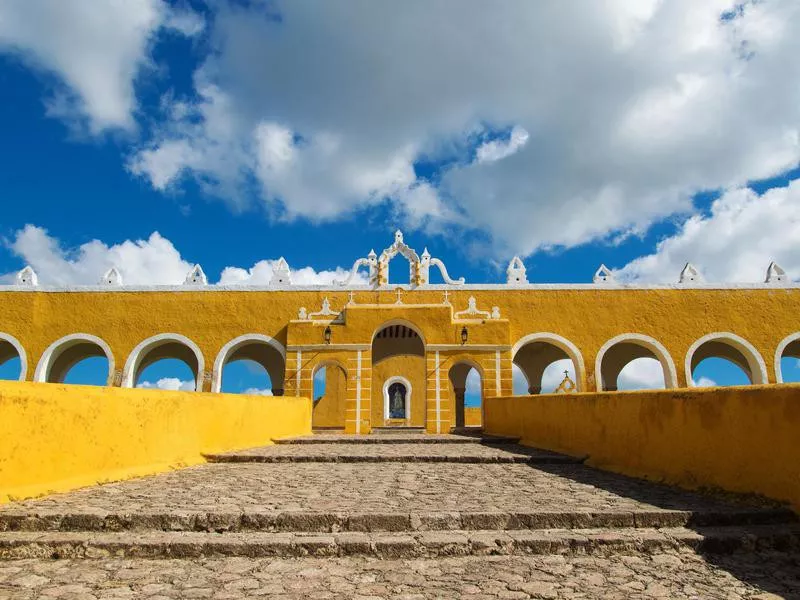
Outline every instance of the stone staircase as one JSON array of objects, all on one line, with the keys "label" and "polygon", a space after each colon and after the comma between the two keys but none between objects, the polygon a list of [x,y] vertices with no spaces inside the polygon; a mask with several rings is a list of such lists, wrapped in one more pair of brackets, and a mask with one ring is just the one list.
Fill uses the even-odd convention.
[{"label": "stone staircase", "polygon": [[705,553],[800,549],[800,526],[794,513],[780,506],[709,497],[599,471],[574,458],[520,446],[514,438],[422,434],[358,436],[326,434],[280,441],[275,445],[238,452],[208,455],[208,464],[136,480],[114,483],[0,507],[0,559],[71,558],[332,557],[361,556],[385,559],[499,555],[613,555],[623,553],[655,554],[687,547]]}]

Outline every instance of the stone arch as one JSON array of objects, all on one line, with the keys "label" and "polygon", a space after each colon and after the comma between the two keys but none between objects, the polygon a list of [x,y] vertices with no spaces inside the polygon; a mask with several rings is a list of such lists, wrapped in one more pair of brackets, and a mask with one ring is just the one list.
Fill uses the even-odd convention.
[{"label": "stone arch", "polygon": [[195,376],[195,391],[202,391],[203,374],[205,366],[203,355],[198,346],[188,337],[175,333],[165,333],[152,336],[139,343],[131,352],[126,362],[123,372],[122,387],[132,388],[136,386],[139,375],[146,367],[160,359],[169,358],[176,358],[185,362],[193,372]]},{"label": "stone arch", "polygon": [[786,356],[800,359],[800,332],[789,335],[779,343],[775,353],[774,366],[777,383],[783,383],[783,377],[781,359]]},{"label": "stone arch", "polygon": [[389,389],[392,384],[396,383],[400,383],[405,386],[406,390],[405,409],[405,420],[409,421],[411,417],[412,399],[412,383],[406,378],[400,375],[396,375],[386,379],[382,386],[383,396],[383,410],[384,420],[389,420]]},{"label": "stone arch", "polygon": [[[575,344],[562,336],[549,332],[539,332],[526,335],[519,339],[512,348],[512,362],[518,366],[525,376],[529,384],[529,391],[538,387],[540,391],[533,391],[529,393],[540,393],[541,377],[546,367],[556,360],[567,358],[571,359],[575,369],[576,391],[582,392],[586,375],[584,361],[580,351]],[[525,348],[535,344],[543,344],[541,355],[528,357],[519,355]],[[538,379],[538,386],[530,381],[532,376]]]},{"label": "stone arch", "polygon": [[211,392],[221,392],[222,386],[223,370],[226,364],[232,361],[247,359],[259,363],[267,372],[270,378],[273,394],[278,396],[283,395],[285,372],[286,351],[284,346],[272,337],[261,334],[252,333],[238,336],[224,345],[216,357],[213,368]]},{"label": "stone arch", "polygon": [[765,362],[756,348],[749,342],[743,338],[731,332],[714,332],[701,337],[692,344],[686,354],[684,366],[687,386],[693,387],[693,372],[696,366],[704,359],[714,357],[723,358],[728,360],[743,370],[750,380],[750,384],[768,384],[768,379]]},{"label": "stone arch", "polygon": [[[411,322],[403,319],[394,319],[383,323],[373,332],[371,343],[372,357],[373,363],[379,362],[385,358],[396,355],[409,354],[421,356],[425,356],[425,338],[420,328]],[[390,339],[396,341],[390,342],[381,342]],[[381,346],[392,346],[391,350]]]},{"label": "stone arch", "polygon": [[61,383],[71,368],[83,359],[93,357],[106,357],[108,362],[108,374],[106,385],[112,385],[115,366],[114,357],[110,347],[104,340],[94,335],[85,333],[78,333],[65,336],[52,343],[44,352],[37,365],[34,376],[34,382],[46,382]]},{"label": "stone arch", "polygon": [[485,403],[484,405],[483,389],[485,384],[484,371],[480,364],[472,359],[460,357],[456,359],[448,370],[448,379],[452,392],[453,403],[452,404],[455,410],[452,423],[455,428],[466,427],[465,414],[466,409],[465,404],[466,381],[469,374],[473,369],[477,372],[481,383],[481,423],[485,422],[484,415]]},{"label": "stone arch", "polygon": [[25,381],[27,374],[27,355],[23,346],[14,336],[0,332],[0,366],[11,360],[18,355],[20,362],[20,374],[18,378],[19,381]]},{"label": "stone arch", "polygon": [[[655,358],[661,365],[664,376],[665,388],[670,389],[678,387],[677,372],[673,359],[665,347],[653,337],[635,333],[626,333],[617,336],[607,341],[598,352],[595,363],[596,391],[611,391],[616,390],[618,376],[622,369],[631,361],[638,358]],[[603,363],[607,356],[609,360]]]}]

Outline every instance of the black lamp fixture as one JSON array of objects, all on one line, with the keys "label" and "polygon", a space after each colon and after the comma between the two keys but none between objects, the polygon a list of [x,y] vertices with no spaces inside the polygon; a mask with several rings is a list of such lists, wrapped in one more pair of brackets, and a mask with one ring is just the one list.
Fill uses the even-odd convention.
[{"label": "black lamp fixture", "polygon": [[330,344],[332,333],[331,327],[327,325],[323,333],[324,339],[325,344]]},{"label": "black lamp fixture", "polygon": [[461,341],[462,345],[466,344],[468,339],[468,331],[466,327],[467,326],[464,326],[461,331]]}]

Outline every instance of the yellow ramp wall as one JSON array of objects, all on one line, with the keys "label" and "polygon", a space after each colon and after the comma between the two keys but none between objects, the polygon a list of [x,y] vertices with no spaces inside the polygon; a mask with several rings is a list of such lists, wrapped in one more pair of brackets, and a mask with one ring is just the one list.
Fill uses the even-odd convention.
[{"label": "yellow ramp wall", "polygon": [[305,398],[236,395],[35,383],[0,382],[0,503],[103,482],[156,473],[170,469],[204,462],[202,453],[224,451],[269,444],[273,438],[309,434],[311,430],[311,401]]},{"label": "yellow ramp wall", "polygon": [[736,492],[757,493],[790,503],[800,511],[800,384],[676,390],[487,398],[484,429],[489,433],[520,436],[523,444],[588,458],[587,464],[633,476],[662,481],[691,488],[714,487]]}]

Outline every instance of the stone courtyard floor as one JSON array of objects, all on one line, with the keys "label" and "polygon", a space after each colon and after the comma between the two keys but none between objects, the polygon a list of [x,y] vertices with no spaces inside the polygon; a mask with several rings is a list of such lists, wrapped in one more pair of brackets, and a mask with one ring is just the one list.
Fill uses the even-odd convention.
[{"label": "stone courtyard floor", "polygon": [[384,440],[330,436],[209,457],[213,463],[158,475],[0,506],[0,598],[463,598],[800,598],[800,529],[795,514],[774,504],[731,497],[710,497],[596,470],[567,457],[521,448],[511,440],[489,445],[467,438],[411,435],[409,440],[387,435]]}]

